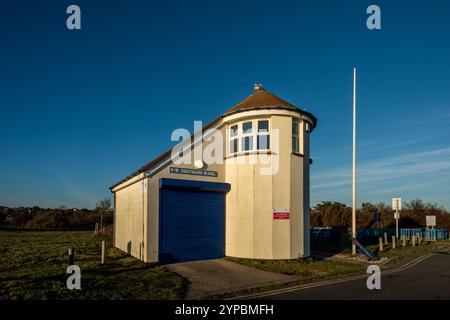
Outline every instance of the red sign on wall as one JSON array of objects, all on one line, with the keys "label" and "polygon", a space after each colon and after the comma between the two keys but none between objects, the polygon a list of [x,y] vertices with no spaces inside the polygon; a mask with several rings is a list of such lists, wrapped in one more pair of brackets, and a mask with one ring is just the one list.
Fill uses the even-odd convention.
[{"label": "red sign on wall", "polygon": [[290,217],[290,212],[288,211],[274,211],[273,214],[273,219],[281,220],[285,219],[289,219]]}]

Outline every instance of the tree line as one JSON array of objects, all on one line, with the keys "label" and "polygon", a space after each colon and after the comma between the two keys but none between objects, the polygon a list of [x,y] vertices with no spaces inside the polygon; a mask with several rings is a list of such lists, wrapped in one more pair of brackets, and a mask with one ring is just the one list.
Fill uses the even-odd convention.
[{"label": "tree line", "polygon": [[[408,202],[404,203],[401,213],[399,223],[402,228],[420,228],[426,226],[426,215],[432,215],[436,216],[436,227],[450,229],[450,214],[444,207],[418,199],[415,199]],[[347,207],[344,203],[329,201],[322,201],[311,210],[311,216],[310,223],[312,227],[322,227],[326,226],[333,227],[350,227],[351,223],[352,207]],[[395,227],[394,213],[389,205],[382,203],[363,203],[361,208],[357,208],[356,215],[357,227],[361,228],[374,227],[391,228]],[[380,214],[380,222],[375,222],[376,212]]]},{"label": "tree line", "polygon": [[[95,227],[95,223],[101,221],[107,225],[113,223],[113,212],[110,199],[106,198],[97,203],[95,209],[80,209],[60,207],[56,209],[35,207],[22,207],[16,208],[0,207],[0,228],[45,230],[91,230]],[[444,208],[436,204],[425,202],[420,199],[415,199],[404,204],[399,223],[402,228],[418,228],[426,226],[426,215],[436,215],[437,228],[446,228],[450,230],[450,213]],[[351,227],[351,220],[352,208],[340,202],[328,201],[322,201],[311,210],[310,223],[311,227]],[[384,203],[363,203],[361,208],[357,208],[357,227],[361,228],[374,227],[391,228],[395,227],[395,221],[391,207]],[[377,212],[381,218],[379,222],[373,221]]]},{"label": "tree line", "polygon": [[113,224],[113,211],[111,208],[111,201],[108,197],[97,203],[94,209],[87,209],[67,208],[63,206],[59,208],[42,208],[37,206],[31,207],[20,207],[16,208],[0,207],[0,228],[20,229],[41,230],[93,230],[95,223],[102,221],[104,225]]}]

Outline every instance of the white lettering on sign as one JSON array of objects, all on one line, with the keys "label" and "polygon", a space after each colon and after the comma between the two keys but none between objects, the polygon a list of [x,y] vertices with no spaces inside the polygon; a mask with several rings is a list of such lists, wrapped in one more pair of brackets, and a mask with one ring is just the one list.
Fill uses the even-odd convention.
[{"label": "white lettering on sign", "polygon": [[285,220],[290,219],[290,209],[274,209],[273,212],[273,219],[276,220]]},{"label": "white lettering on sign", "polygon": [[217,177],[218,175],[217,171],[211,171],[199,169],[180,168],[178,167],[170,167],[170,173],[184,174],[191,175],[207,176],[212,177]]}]

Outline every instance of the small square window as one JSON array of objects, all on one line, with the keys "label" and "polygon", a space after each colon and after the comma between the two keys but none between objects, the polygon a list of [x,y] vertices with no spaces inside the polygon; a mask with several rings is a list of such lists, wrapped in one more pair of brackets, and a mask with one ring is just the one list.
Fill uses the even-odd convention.
[{"label": "small square window", "polygon": [[247,122],[243,123],[242,128],[243,126],[243,133],[246,134],[252,133],[252,122]]},{"label": "small square window", "polygon": [[299,147],[299,125],[297,122],[293,122],[292,125],[292,152],[294,152],[298,153],[300,148]]},{"label": "small square window", "polygon": [[267,120],[262,120],[258,121],[258,132],[269,132],[269,124]]}]

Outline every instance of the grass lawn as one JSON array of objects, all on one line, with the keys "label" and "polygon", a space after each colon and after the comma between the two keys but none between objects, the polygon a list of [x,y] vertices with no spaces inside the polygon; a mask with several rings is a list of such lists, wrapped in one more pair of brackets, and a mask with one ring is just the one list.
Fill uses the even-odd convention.
[{"label": "grass lawn", "polygon": [[[101,239],[93,237],[92,232],[78,232],[66,231],[58,232],[0,231],[0,300],[11,299],[176,299],[182,298],[186,290],[187,284],[186,280],[164,267],[146,264],[112,247],[111,240],[107,238],[108,244],[108,258],[105,265],[100,264],[101,246]],[[81,268],[81,290],[69,290],[66,286],[66,281],[69,276],[66,272],[67,266],[67,250],[71,245],[75,250],[75,264]]]},{"label": "grass lawn", "polygon": [[256,260],[248,259],[226,258],[232,261],[247,266],[252,267],[266,271],[281,273],[283,274],[299,276],[299,280],[314,280],[325,279],[349,275],[359,274],[366,271],[366,266],[359,264],[321,260],[317,260],[310,258],[299,260]]}]

